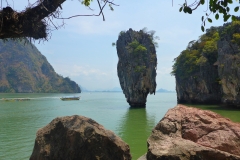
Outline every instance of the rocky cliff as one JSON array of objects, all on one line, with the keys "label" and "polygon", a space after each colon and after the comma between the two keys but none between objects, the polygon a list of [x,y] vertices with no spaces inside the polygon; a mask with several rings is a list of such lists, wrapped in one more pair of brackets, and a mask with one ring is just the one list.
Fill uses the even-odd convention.
[{"label": "rocky cliff", "polygon": [[67,77],[65,78],[57,74],[44,56],[39,52],[35,46],[28,41],[15,41],[9,40],[6,42],[0,41],[0,92],[30,93],[35,92],[49,93],[50,92],[72,92],[76,93],[81,92],[79,85],[72,81]]},{"label": "rocky cliff", "polygon": [[207,30],[205,34],[200,37],[198,41],[191,41],[186,50],[183,51],[175,60],[172,74],[174,74],[176,79],[176,84],[177,98],[179,103],[205,103],[203,104],[215,103],[213,104],[220,103],[230,105],[239,106],[240,104],[240,33],[240,21],[234,21],[234,22],[225,24],[224,26],[218,27],[213,27]]},{"label": "rocky cliff", "polygon": [[138,32],[131,29],[125,32],[121,32],[116,43],[117,47],[117,52],[119,59],[117,67],[118,75],[121,87],[130,106],[133,107],[145,107],[147,95],[150,94],[155,93],[156,85],[156,74],[157,60],[156,55],[155,46],[153,42],[153,36],[141,30]]},{"label": "rocky cliff", "polygon": [[221,38],[218,42],[217,47],[218,45],[218,57],[217,61],[218,67],[218,73],[222,90],[222,93],[221,102],[225,104],[237,106],[240,106],[240,21],[234,21],[236,22],[226,24],[222,27],[220,27],[219,31],[221,34]]}]

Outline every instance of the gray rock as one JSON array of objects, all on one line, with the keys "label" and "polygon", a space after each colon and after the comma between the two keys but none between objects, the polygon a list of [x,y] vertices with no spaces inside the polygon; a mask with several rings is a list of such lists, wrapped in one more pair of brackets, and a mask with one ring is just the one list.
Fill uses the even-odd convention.
[{"label": "gray rock", "polygon": [[[119,59],[117,67],[118,75],[121,87],[130,106],[133,107],[145,107],[146,103],[146,99],[148,94],[155,94],[156,86],[156,73],[157,61],[155,47],[153,43],[153,37],[141,30],[138,32],[131,29],[125,32],[121,32],[116,43],[117,47],[117,52]],[[138,52],[136,48],[128,46],[133,42],[136,42],[146,49],[144,52]]]},{"label": "gray rock", "polygon": [[69,116],[56,118],[50,123],[45,127],[38,130],[33,151],[30,160],[94,160],[130,160],[131,158],[129,146],[111,131],[107,130],[101,125],[89,118],[75,115],[76,116]]},{"label": "gray rock", "polygon": [[218,77],[218,73],[217,66],[211,65],[208,63],[203,66],[199,66],[201,70],[197,73],[188,77],[189,78],[181,79],[182,78],[176,76],[176,87],[177,97],[178,103],[188,103],[209,104],[216,104],[220,103],[221,99],[221,85],[218,83],[216,81]]},{"label": "gray rock", "polygon": [[229,105],[240,106],[240,48],[236,43],[232,43],[231,39],[230,39],[228,34],[224,36],[223,36],[221,40],[218,43],[218,71],[219,77],[221,80],[221,84],[223,95],[222,93],[221,103]]}]

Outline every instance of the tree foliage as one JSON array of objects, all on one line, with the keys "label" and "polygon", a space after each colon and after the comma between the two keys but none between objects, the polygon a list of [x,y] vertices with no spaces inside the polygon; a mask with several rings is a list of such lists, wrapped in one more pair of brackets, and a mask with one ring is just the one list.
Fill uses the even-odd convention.
[{"label": "tree foliage", "polygon": [[240,25],[240,21],[238,17],[237,16],[237,20],[224,24],[224,26],[216,27],[210,27],[212,28],[206,30],[206,34],[202,34],[197,41],[190,41],[186,49],[182,51],[180,55],[176,58],[174,59],[174,63],[173,68],[171,74],[179,77],[184,79],[200,71],[200,66],[202,66],[208,64],[213,65],[217,60],[218,54],[217,43],[220,39],[229,38],[231,42],[240,46],[240,30],[239,32]]},{"label": "tree foliage", "polygon": [[[233,3],[233,0],[196,0],[192,3],[189,4],[187,0],[185,0],[185,3],[180,7],[179,11],[182,12],[182,11],[185,13],[192,14],[193,11],[197,9],[200,5],[207,5],[207,6],[209,10],[207,10],[205,15],[201,17],[202,22],[201,29],[204,33],[205,27],[205,25],[206,21],[210,23],[212,23],[212,19],[208,17],[212,14],[213,14],[216,20],[218,20],[220,15],[224,16],[223,17],[224,22],[231,18],[233,22],[234,21],[237,20],[236,16],[231,14],[229,5]],[[234,8],[234,12],[238,12],[239,10],[239,6],[237,6]]]},{"label": "tree foliage", "polygon": [[219,31],[218,33],[219,28],[217,27],[213,27],[209,29],[208,29],[206,33],[199,37],[200,38],[196,41],[190,41],[186,49],[182,51],[180,55],[176,58],[174,59],[174,63],[173,68],[171,74],[179,77],[183,79],[188,77],[191,75],[200,71],[200,66],[206,65],[207,63],[212,65],[216,62],[217,58],[217,42],[219,39]]}]

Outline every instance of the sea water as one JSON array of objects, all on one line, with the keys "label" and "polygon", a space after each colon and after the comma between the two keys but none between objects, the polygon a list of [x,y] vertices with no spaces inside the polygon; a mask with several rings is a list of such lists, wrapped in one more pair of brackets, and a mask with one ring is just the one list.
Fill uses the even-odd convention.
[{"label": "sea water", "polygon": [[[80,115],[91,118],[99,123],[109,130],[111,130],[129,144],[133,160],[135,160],[147,152],[147,139],[155,125],[160,121],[168,109],[172,108],[177,105],[176,93],[157,93],[154,95],[149,95],[147,99],[146,108],[131,109],[128,104],[122,92],[86,92],[79,94],[0,94],[0,99],[5,98],[30,98],[30,101],[6,101],[0,100],[0,160],[28,160],[33,150],[37,130],[51,122],[54,118],[63,116]],[[60,98],[64,96],[81,96],[80,101],[61,101]]]}]

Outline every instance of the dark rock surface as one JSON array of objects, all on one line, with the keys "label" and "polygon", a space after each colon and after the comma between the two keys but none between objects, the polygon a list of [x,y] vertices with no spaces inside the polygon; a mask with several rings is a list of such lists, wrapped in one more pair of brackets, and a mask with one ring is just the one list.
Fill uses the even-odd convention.
[{"label": "dark rock surface", "polygon": [[[153,37],[141,30],[138,32],[131,29],[125,32],[121,32],[116,43],[117,47],[117,52],[119,59],[117,67],[118,75],[121,87],[130,106],[133,107],[145,107],[147,95],[154,93],[155,95],[156,85],[156,73],[157,61],[155,47],[153,43]],[[132,48],[129,47],[130,42],[131,43],[137,41],[140,45],[146,49],[144,52],[139,52],[133,53]]]},{"label": "dark rock surface", "polygon": [[216,80],[218,77],[218,73],[217,66],[211,65],[208,63],[203,66],[200,66],[200,72],[188,77],[189,78],[182,79],[176,76],[176,87],[177,97],[178,103],[189,103],[208,104],[216,104],[220,103],[221,97],[221,86]]},{"label": "dark rock surface", "polygon": [[221,80],[221,85],[223,94],[221,100],[223,104],[238,106],[240,106],[240,48],[236,43],[232,43],[231,40],[228,35],[225,35],[218,43],[218,71],[219,77]]},{"label": "dark rock surface", "polygon": [[[169,110],[162,119],[156,126],[153,130],[151,135],[148,139],[148,150],[146,158],[148,160],[188,160],[192,159],[197,160],[210,160],[214,159],[219,160],[240,160],[240,124],[232,122],[228,119],[224,118],[221,116],[213,112],[190,107],[182,106],[184,105],[179,105],[174,108]],[[144,160],[144,155],[140,158]]]},{"label": "dark rock surface", "polygon": [[45,127],[38,130],[33,151],[30,160],[88,160],[130,160],[131,158],[129,146],[111,131],[107,130],[101,125],[89,118],[73,115],[75,116],[69,116],[56,118],[50,123]]}]

